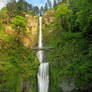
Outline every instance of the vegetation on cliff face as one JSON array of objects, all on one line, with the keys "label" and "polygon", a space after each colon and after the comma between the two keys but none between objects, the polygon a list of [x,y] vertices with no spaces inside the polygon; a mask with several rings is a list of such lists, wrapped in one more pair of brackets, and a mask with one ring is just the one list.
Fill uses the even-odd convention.
[{"label": "vegetation on cliff face", "polygon": [[[25,30],[26,32],[25,27],[26,27],[25,24],[25,19],[21,16],[15,16],[17,17],[13,19],[11,27],[12,25],[14,29],[14,30],[13,34],[10,34],[4,30],[0,30],[0,92],[21,92],[25,91],[27,92],[32,91],[36,91],[36,78],[38,66],[38,61],[34,53],[31,49],[31,47],[25,47],[23,43],[21,41],[22,36],[21,38],[22,33],[24,36],[25,34]],[[17,31],[15,30],[16,28],[17,30]]]},{"label": "vegetation on cliff face", "polygon": [[[47,59],[50,63],[50,92],[61,92],[61,90],[69,90],[65,92],[91,92],[92,88],[92,72],[91,74],[92,66],[92,25],[91,27],[92,21],[92,1],[88,0],[63,0],[63,3],[56,4],[56,0],[54,0],[54,8],[48,11],[51,7],[50,1],[48,0],[49,4],[49,8],[47,4],[45,5],[44,10],[42,6],[40,14],[44,12],[42,11],[47,11],[43,16],[43,21],[44,21],[43,25],[44,39],[44,44],[49,47],[49,46],[54,48],[53,51],[47,53],[48,55],[48,59]],[[37,27],[32,30],[37,29],[38,25],[37,25],[33,23],[34,19],[29,21],[29,18],[34,18],[30,15],[34,15],[38,14],[38,7],[34,7],[23,0],[19,0],[19,2],[14,1],[16,0],[10,0],[13,2],[8,3],[6,7],[1,10],[0,11],[0,92],[36,92],[36,86],[37,88],[36,79],[38,69],[38,65],[39,63],[34,52],[32,51],[30,47],[25,47],[22,41],[22,38],[27,36],[28,38],[29,33],[32,28],[32,26]],[[29,25],[32,20],[31,26]],[[58,2],[60,1],[62,0],[58,0]],[[38,21],[35,22],[38,23]],[[34,41],[34,36],[33,39]],[[68,91],[71,90],[73,91]]]},{"label": "vegetation on cliff face", "polygon": [[[38,67],[38,63],[34,53],[29,49],[31,48],[24,47],[20,42],[20,44],[15,40],[17,39],[14,39],[9,42],[3,45],[5,46],[0,50],[0,92],[4,91],[5,92],[18,92],[23,91],[24,88],[24,91],[28,90],[27,84],[29,86],[30,86],[31,89],[34,89],[36,86],[36,75]],[[27,81],[29,81],[30,85],[26,83],[26,86],[25,83]],[[21,84],[23,85],[25,86],[21,86]]]},{"label": "vegetation on cliff face", "polygon": [[[32,36],[33,38],[33,33],[30,32],[37,31],[34,34],[35,37],[36,36],[37,32],[38,25],[32,29],[33,27],[33,25],[30,25],[31,23],[28,24],[31,26],[28,26],[27,24],[29,19],[27,19],[26,15],[29,15],[29,17],[33,16],[26,11],[22,10],[25,9],[19,4],[24,4],[22,3],[18,4],[21,6],[16,6],[17,4],[18,3],[14,2],[16,0],[12,0],[12,2],[11,2],[5,7],[0,10],[0,92],[29,92],[34,91],[36,92],[36,79],[38,67],[38,61],[34,52],[32,51],[30,46],[29,45],[25,46],[23,45],[26,45],[22,42],[25,41],[24,38],[28,40],[32,46],[33,43],[29,40],[33,39]],[[38,19],[34,17],[31,18],[33,22],[34,19],[34,23],[36,21],[37,25],[38,23]],[[21,3],[22,0],[20,0]],[[31,29],[28,28],[32,27],[31,28]],[[29,7],[31,7],[30,5]],[[30,10],[32,10],[31,8]],[[34,36],[34,40],[35,38]]]},{"label": "vegetation on cliff face", "polygon": [[16,31],[15,30],[16,34],[16,40],[19,41],[20,41],[20,36],[24,36],[24,35],[26,32],[26,19],[21,16],[16,16],[15,20],[14,18],[12,22],[12,26]]},{"label": "vegetation on cliff face", "polygon": [[[92,5],[91,7],[92,2],[88,0],[83,1],[77,0],[67,0],[68,2],[60,4],[55,6],[55,13],[53,16],[55,15],[55,19],[54,24],[51,24],[45,25],[44,30],[44,35],[45,39],[44,42],[47,46],[54,47],[53,51],[48,53],[48,57],[50,64],[51,77],[50,75],[51,83],[51,92],[59,92],[62,90],[60,89],[69,91],[69,88],[73,87],[76,88],[71,90],[74,92],[91,92],[92,88],[92,72],[91,74],[92,66],[92,48],[92,31],[91,33],[92,27],[91,28],[92,20]],[[51,33],[50,29],[54,30]],[[64,85],[65,85],[66,85],[65,89],[64,89]],[[69,84],[67,84],[67,79],[68,81]],[[63,86],[63,80],[65,84],[64,84]],[[72,81],[72,85],[70,85],[71,83]],[[81,2],[81,6],[80,4]],[[49,15],[48,17],[50,17]],[[68,85],[68,89],[67,88]]]}]

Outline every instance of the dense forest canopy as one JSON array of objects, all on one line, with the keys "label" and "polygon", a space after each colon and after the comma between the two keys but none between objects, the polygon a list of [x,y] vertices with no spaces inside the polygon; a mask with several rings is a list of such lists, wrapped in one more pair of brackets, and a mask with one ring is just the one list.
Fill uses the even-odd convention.
[{"label": "dense forest canopy", "polygon": [[[36,78],[37,74],[38,68],[39,63],[34,52],[32,51],[31,47],[25,47],[21,40],[24,38],[22,37],[28,36],[27,29],[27,22],[25,16],[26,14],[34,16],[43,15],[44,18],[45,14],[49,12],[48,16],[48,20],[50,20],[50,17],[51,11],[54,11],[53,18],[54,16],[54,22],[49,24],[42,23],[44,24],[43,32],[44,42],[45,46],[51,46],[54,48],[52,52],[47,52],[48,56],[47,60],[49,61],[50,65],[50,92],[92,92],[92,1],[90,0],[53,0],[53,3],[49,0],[44,5],[40,7],[30,4],[24,0],[19,0],[17,3],[16,0],[11,0],[7,3],[6,7],[3,7],[0,11],[0,92],[36,92],[37,90]],[[12,28],[13,34],[9,34],[6,29],[6,26],[10,26]]]}]

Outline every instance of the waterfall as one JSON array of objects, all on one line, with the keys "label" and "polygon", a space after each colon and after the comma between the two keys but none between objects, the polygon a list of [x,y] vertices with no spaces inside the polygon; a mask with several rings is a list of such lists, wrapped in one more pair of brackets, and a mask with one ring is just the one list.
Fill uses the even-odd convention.
[{"label": "waterfall", "polygon": [[[43,46],[42,39],[43,41],[42,36],[42,17],[40,17],[39,20],[39,33],[38,44],[38,48],[42,48]],[[44,55],[44,51],[42,50],[41,50],[37,52],[37,56],[40,62],[40,64],[43,60]]]},{"label": "waterfall", "polygon": [[41,48],[43,47],[42,38],[42,17],[40,17],[39,20],[39,38],[38,43],[38,47]]},{"label": "waterfall", "polygon": [[[38,92],[48,92],[49,90],[49,63],[45,62],[44,61],[44,51],[43,50],[39,50],[37,53],[37,56],[39,60],[40,64],[37,76],[38,80]],[[42,17],[40,17],[39,20],[39,35],[38,44],[38,48],[41,48],[39,49],[43,48],[43,44],[42,39],[43,41],[42,32]]]}]

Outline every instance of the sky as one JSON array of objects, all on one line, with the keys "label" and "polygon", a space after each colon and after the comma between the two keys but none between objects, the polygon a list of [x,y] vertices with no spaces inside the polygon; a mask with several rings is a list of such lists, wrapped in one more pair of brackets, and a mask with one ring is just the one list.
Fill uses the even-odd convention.
[{"label": "sky", "polygon": [[[34,6],[36,6],[36,5],[40,7],[40,6],[44,5],[47,1],[48,0],[24,0],[30,3]],[[49,0],[52,2],[53,2],[53,0]]]},{"label": "sky", "polygon": [[0,0],[0,9],[4,7],[6,3],[6,1],[4,0]]},{"label": "sky", "polygon": [[[24,0],[26,1],[34,6],[38,5],[37,6],[39,7],[43,5],[44,7],[44,4],[48,1],[46,0]],[[0,0],[0,9],[3,8],[6,4],[8,0]],[[49,0],[52,2],[53,2],[53,0]],[[19,0],[15,0],[17,1]]]}]

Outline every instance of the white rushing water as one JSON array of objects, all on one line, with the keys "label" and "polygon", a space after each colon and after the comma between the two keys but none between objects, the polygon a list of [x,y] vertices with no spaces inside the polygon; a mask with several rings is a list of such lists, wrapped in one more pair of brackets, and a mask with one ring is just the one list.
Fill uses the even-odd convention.
[{"label": "white rushing water", "polygon": [[[44,52],[45,51],[41,50],[37,52],[37,56],[39,60],[40,63],[39,70],[37,75],[38,79],[38,92],[48,92],[49,90],[49,64],[50,63],[44,62]],[[43,46],[42,39],[43,41],[42,34],[42,17],[40,17],[39,20],[39,35],[38,44],[38,48],[43,48]]]},{"label": "white rushing water", "polygon": [[39,38],[38,43],[38,47],[42,48],[43,47],[42,36],[42,17],[40,17],[39,20]]},{"label": "white rushing water", "polygon": [[38,92],[48,92],[49,90],[49,64],[47,63],[41,63],[39,68],[38,77]]},{"label": "white rushing water", "polygon": [[[42,48],[43,47],[42,38],[42,17],[40,17],[39,20],[39,33],[38,44],[38,48]],[[37,56],[41,64],[42,60],[43,62],[43,57],[44,53],[43,50],[41,50],[37,52]]]}]

